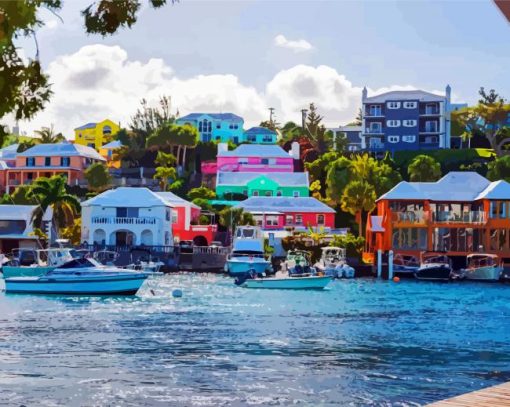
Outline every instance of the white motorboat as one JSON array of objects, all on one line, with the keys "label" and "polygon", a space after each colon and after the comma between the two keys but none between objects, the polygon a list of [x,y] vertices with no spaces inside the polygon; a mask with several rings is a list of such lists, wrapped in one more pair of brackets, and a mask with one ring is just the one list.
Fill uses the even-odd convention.
[{"label": "white motorboat", "polygon": [[313,264],[317,271],[322,272],[326,276],[330,276],[334,278],[353,278],[355,273],[354,269],[347,264],[346,259],[346,252],[344,248],[334,247],[323,247],[321,258],[317,263]]},{"label": "white motorboat", "polygon": [[131,263],[126,268],[144,272],[150,274],[159,275],[164,273],[160,270],[165,264],[157,259],[152,257],[150,250],[146,249],[141,249],[137,248],[131,250]]},{"label": "white motorboat", "polygon": [[489,281],[499,281],[503,270],[501,262],[498,256],[494,254],[478,253],[474,253],[467,256],[467,267],[461,270],[461,277],[468,280]]},{"label": "white motorboat", "polygon": [[286,259],[282,265],[282,271],[288,273],[289,276],[296,275],[315,275],[318,271],[313,267],[311,265],[311,257],[309,252],[301,250],[290,250],[287,255]]},{"label": "white motorboat", "polygon": [[6,293],[37,294],[82,295],[135,295],[148,276],[146,273],[106,266],[101,265],[93,259],[79,258],[66,263],[42,276],[34,277],[14,277],[5,279]]},{"label": "white motorboat", "polygon": [[226,271],[232,276],[241,275],[248,272],[253,271],[259,274],[263,274],[266,270],[270,268],[270,262],[264,258],[264,237],[260,227],[252,226],[239,226],[235,233],[232,252],[229,256],[226,263]]},{"label": "white motorboat", "polygon": [[24,277],[30,277],[41,276],[74,259],[80,257],[78,253],[73,249],[69,248],[52,248],[48,249],[14,249],[9,261],[3,265],[2,269],[3,277],[5,278],[26,276]]}]

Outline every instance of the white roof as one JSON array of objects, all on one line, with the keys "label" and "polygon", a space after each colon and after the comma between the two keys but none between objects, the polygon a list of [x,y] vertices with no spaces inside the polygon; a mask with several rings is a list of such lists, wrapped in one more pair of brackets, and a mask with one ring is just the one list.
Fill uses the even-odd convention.
[{"label": "white roof", "polygon": [[185,206],[189,206],[197,209],[201,209],[200,206],[199,206],[180,197],[176,195],[171,192],[156,192],[156,194],[171,204],[171,206],[176,207]]},{"label": "white roof", "polygon": [[114,149],[119,148],[123,146],[121,142],[119,140],[115,140],[103,145],[101,148],[106,149]]},{"label": "white roof", "polygon": [[62,143],[48,144],[39,144],[32,147],[17,155],[21,157],[46,156],[59,156],[63,157],[80,156],[102,161],[106,160],[96,150],[90,147],[82,145],[69,143],[70,142],[60,142]]},{"label": "white roof", "polygon": [[313,197],[251,197],[234,206],[237,208],[242,208],[247,211],[253,213],[260,213],[277,211],[283,213],[289,212],[306,213],[335,213],[335,210]]},{"label": "white roof", "polygon": [[275,158],[291,158],[291,155],[278,145],[250,144],[243,144],[238,146],[235,150],[229,151],[218,151],[217,157],[259,157],[268,158],[266,157]]},{"label": "white roof", "polygon": [[[26,221],[26,227],[22,234],[14,234],[4,233],[0,236],[3,238],[8,238],[35,239],[37,238],[29,235],[33,230],[33,225],[32,218],[34,212],[38,206],[36,205],[0,205],[0,221]],[[44,214],[42,220],[45,221],[51,221],[53,217],[53,212],[51,208],[48,208]]]},{"label": "white roof", "polygon": [[162,197],[147,188],[121,187],[109,190],[81,203],[82,207],[92,206],[113,207],[150,207],[161,206],[172,207],[171,203],[166,200]]},{"label": "white roof", "polygon": [[217,172],[217,181],[216,185],[238,185],[245,186],[249,182],[262,177],[272,180],[280,186],[302,186],[309,187],[308,172],[278,173],[268,173],[246,172]]},{"label": "white roof", "polygon": [[11,160],[15,159],[17,154],[17,150],[19,146],[19,144],[13,144],[8,146],[1,149],[0,150],[0,159],[11,159]]},{"label": "white roof", "polygon": [[445,100],[445,96],[435,94],[419,90],[402,90],[400,91],[392,91],[369,97],[363,100],[363,103],[384,103],[387,101],[412,100],[417,100],[422,102],[443,101]]},{"label": "white roof", "polygon": [[[436,182],[401,182],[385,194],[378,199],[399,200],[420,200],[443,201],[472,201],[479,199],[479,195],[491,184],[487,179],[475,172],[451,172]],[[505,198],[510,200],[510,194]]]},{"label": "white roof", "polygon": [[500,181],[491,182],[488,187],[483,190],[475,199],[477,200],[479,199],[502,200],[506,200],[510,199],[510,184],[503,180],[498,180]]}]

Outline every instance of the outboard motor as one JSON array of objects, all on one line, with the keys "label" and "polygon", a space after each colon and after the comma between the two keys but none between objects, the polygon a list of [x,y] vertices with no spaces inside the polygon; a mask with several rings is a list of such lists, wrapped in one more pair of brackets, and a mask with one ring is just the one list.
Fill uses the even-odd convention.
[{"label": "outboard motor", "polygon": [[257,275],[255,271],[256,270],[250,269],[249,271],[236,277],[234,281],[235,284],[239,286],[243,284],[246,280],[251,279],[255,279]]}]

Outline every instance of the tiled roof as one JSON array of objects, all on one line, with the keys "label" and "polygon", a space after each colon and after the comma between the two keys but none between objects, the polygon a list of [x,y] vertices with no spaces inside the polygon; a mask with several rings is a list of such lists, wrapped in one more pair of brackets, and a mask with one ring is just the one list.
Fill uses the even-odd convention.
[{"label": "tiled roof", "polygon": [[290,154],[285,151],[284,149],[279,146],[275,145],[251,144],[242,144],[235,149],[231,151],[218,151],[218,157],[224,156],[233,157],[253,157],[276,158],[291,158]]},{"label": "tiled roof", "polygon": [[216,185],[245,185],[252,180],[263,177],[272,180],[281,186],[302,186],[309,187],[308,172],[282,173],[267,173],[245,172],[218,172]]},{"label": "tiled roof", "polygon": [[97,123],[93,122],[92,122],[85,124],[79,127],[75,128],[75,130],[82,130],[94,128],[96,127]]},{"label": "tiled roof", "polygon": [[451,172],[436,182],[401,182],[385,194],[378,199],[401,200],[421,200],[444,201],[473,201],[480,198],[478,197],[492,184],[487,179],[475,172]]},{"label": "tiled roof", "polygon": [[372,96],[367,98],[362,102],[367,103],[383,103],[392,100],[396,101],[403,100],[416,100],[425,102],[436,101],[445,101],[445,96],[438,95],[431,93],[419,90],[402,90],[400,91],[394,91],[388,92],[378,95]]},{"label": "tiled roof", "polygon": [[232,113],[191,113],[189,114],[184,116],[177,119],[178,123],[179,122],[187,120],[195,120],[205,115],[217,120],[243,121],[243,118],[239,116]]},{"label": "tiled roof", "polygon": [[245,131],[246,134],[259,134],[276,135],[276,132],[272,130],[265,127],[261,127],[260,126],[256,127],[253,127]]},{"label": "tiled roof", "polygon": [[289,212],[314,213],[335,213],[335,210],[326,205],[315,198],[311,197],[297,197],[293,198],[283,197],[251,197],[236,205],[236,208],[242,208],[247,211],[255,213],[268,212],[280,212],[284,213]]},{"label": "tiled roof", "polygon": [[105,159],[94,149],[90,147],[66,142],[50,144],[42,144],[36,145],[17,155],[20,157],[49,156],[60,156],[62,157],[79,156],[85,157],[97,160],[105,161]]},{"label": "tiled roof", "polygon": [[172,205],[162,197],[147,188],[119,187],[119,188],[108,190],[90,199],[83,202],[81,206],[127,207],[143,207],[164,206],[171,207]]}]

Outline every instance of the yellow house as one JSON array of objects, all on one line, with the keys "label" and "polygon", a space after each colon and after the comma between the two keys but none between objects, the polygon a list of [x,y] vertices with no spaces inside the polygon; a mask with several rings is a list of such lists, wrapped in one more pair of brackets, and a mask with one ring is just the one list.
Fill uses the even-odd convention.
[{"label": "yellow house", "polygon": [[105,144],[112,140],[112,136],[116,134],[120,129],[119,125],[108,119],[102,121],[97,123],[88,123],[77,128],[75,128],[75,143],[91,147],[98,150]]}]

